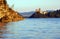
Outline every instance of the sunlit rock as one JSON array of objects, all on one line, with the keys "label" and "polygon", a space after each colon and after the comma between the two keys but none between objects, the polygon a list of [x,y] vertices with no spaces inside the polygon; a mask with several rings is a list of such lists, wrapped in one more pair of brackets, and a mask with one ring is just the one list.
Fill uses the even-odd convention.
[{"label": "sunlit rock", "polygon": [[22,16],[10,8],[9,7],[7,4],[6,0],[0,0],[0,22],[6,23],[11,22],[19,21],[24,19]]}]

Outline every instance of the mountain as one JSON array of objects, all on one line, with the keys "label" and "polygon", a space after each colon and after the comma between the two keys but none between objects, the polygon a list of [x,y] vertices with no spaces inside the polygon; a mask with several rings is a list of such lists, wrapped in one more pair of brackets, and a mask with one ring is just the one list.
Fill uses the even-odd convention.
[{"label": "mountain", "polygon": [[20,14],[24,17],[27,18],[31,16],[31,15],[35,13],[34,11],[29,11],[31,12],[23,12],[18,14]]}]

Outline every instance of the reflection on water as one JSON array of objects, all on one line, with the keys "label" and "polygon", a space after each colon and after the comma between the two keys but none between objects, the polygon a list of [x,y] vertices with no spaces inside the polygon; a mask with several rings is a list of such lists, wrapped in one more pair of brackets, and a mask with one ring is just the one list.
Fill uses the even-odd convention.
[{"label": "reflection on water", "polygon": [[41,18],[39,19],[26,19],[22,21],[9,23],[5,26],[7,26],[5,30],[1,32],[5,32],[0,35],[6,38],[3,39],[60,39],[60,18]]},{"label": "reflection on water", "polygon": [[5,26],[1,26],[0,29],[0,39],[4,38],[6,37],[2,35],[5,33],[7,32],[5,32],[6,28]]}]

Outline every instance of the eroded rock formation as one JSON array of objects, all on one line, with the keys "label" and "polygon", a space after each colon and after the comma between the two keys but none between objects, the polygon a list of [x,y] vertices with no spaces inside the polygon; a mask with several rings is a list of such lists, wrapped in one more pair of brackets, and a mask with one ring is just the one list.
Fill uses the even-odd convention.
[{"label": "eroded rock formation", "polygon": [[7,4],[6,0],[0,0],[0,39],[3,39],[6,38],[2,35],[7,32],[5,31],[7,27],[6,26],[5,27],[6,23],[11,22],[20,21],[18,20],[23,20],[24,18],[16,12],[10,8],[9,7]]},{"label": "eroded rock formation", "polygon": [[25,19],[23,17],[16,12],[10,8],[9,7],[7,4],[6,0],[0,0],[0,22],[6,23],[11,22],[22,20]]}]

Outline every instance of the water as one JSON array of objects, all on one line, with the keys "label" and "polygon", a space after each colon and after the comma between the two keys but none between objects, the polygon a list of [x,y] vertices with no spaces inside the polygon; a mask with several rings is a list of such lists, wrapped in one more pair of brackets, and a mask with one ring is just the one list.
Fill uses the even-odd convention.
[{"label": "water", "polygon": [[30,19],[26,19],[22,21],[9,23],[5,26],[7,26],[7,28],[6,32],[7,32],[9,33],[4,33],[3,35],[5,38],[3,39],[60,39],[60,18],[39,18],[35,19],[34,17],[34,19],[32,18]]}]

